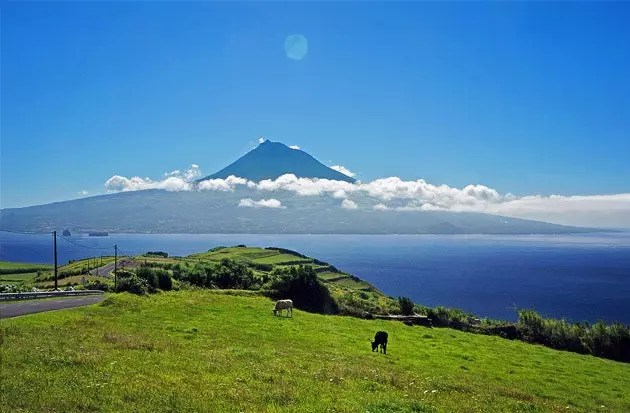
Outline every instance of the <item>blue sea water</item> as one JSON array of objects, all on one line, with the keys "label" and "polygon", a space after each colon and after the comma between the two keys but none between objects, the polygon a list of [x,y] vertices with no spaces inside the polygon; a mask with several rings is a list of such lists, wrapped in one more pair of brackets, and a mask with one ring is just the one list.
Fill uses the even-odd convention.
[{"label": "blue sea water", "polygon": [[[546,317],[566,318],[572,321],[617,321],[630,324],[630,233],[594,234],[546,236],[529,235],[507,236],[473,235],[218,235],[172,235],[116,234],[104,237],[73,236],[68,238],[77,245],[58,238],[58,255],[60,264],[72,259],[113,254],[113,245],[117,243],[121,254],[137,254],[152,250],[161,250],[173,255],[185,255],[206,250],[219,245],[277,246],[292,249],[327,262],[370,282],[390,296],[407,296],[424,305],[455,307],[495,319],[515,320],[515,307],[534,308]],[[53,261],[52,236],[0,233],[0,260],[48,263]]]}]

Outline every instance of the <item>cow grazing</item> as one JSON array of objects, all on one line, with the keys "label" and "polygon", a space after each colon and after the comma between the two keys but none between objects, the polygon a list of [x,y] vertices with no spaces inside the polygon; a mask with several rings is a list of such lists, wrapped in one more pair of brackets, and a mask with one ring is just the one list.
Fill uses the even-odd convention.
[{"label": "cow grazing", "polygon": [[388,338],[388,334],[384,331],[380,331],[375,334],[375,336],[374,341],[371,341],[372,349],[372,351],[378,351],[379,345],[380,347],[380,351],[386,354],[386,350]]},{"label": "cow grazing", "polygon": [[275,317],[279,311],[280,312],[280,316],[282,316],[282,311],[285,310],[287,311],[287,317],[290,313],[292,317],[293,301],[289,299],[283,299],[285,300],[280,300],[276,301],[274,309],[272,310]]}]

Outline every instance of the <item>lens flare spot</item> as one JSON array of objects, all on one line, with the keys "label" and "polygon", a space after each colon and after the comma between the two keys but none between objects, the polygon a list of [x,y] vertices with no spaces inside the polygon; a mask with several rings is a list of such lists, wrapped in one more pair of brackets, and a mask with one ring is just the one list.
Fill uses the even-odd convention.
[{"label": "lens flare spot", "polygon": [[294,34],[286,37],[284,44],[284,47],[287,58],[295,60],[299,60],[303,59],[306,55],[308,50],[308,43],[307,39],[303,36],[298,34]]}]

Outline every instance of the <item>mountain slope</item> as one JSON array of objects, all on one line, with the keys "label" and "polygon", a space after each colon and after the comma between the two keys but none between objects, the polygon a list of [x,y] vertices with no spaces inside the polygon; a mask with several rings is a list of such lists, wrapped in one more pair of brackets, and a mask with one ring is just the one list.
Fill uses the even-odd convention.
[{"label": "mountain slope", "polygon": [[304,197],[285,190],[264,196],[279,200],[284,208],[252,208],[238,207],[240,200],[248,198],[261,199],[261,193],[249,188],[239,188],[234,191],[198,191],[170,192],[162,190],[150,190],[112,194],[23,208],[4,209],[0,211],[0,220],[3,229],[19,231],[45,232],[67,228],[72,232],[99,230],[112,232],[161,233],[266,233],[407,234],[545,234],[590,232],[594,230],[478,213],[457,213],[441,211],[376,211],[372,208],[378,201],[365,196],[354,196],[359,209],[350,210],[341,208],[340,200],[322,196]]},{"label": "mountain slope", "polygon": [[248,179],[256,182],[266,179],[275,179],[284,174],[293,174],[298,177],[319,178],[350,182],[356,182],[353,178],[327,167],[307,153],[298,149],[292,149],[279,142],[265,141],[256,148],[221,170],[198,181],[220,178],[224,179],[231,175]]}]

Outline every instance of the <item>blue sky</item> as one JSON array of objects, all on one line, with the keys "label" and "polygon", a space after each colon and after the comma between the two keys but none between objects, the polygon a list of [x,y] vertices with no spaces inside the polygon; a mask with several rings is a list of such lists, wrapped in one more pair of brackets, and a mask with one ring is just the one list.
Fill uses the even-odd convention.
[{"label": "blue sky", "polygon": [[[363,181],[392,176],[454,186],[481,183],[502,193],[551,195],[630,193],[630,25],[630,2],[500,2],[306,3],[134,2],[8,2],[1,8],[2,78],[1,207],[23,206],[73,198],[83,189],[92,194],[104,192],[103,184],[111,175],[161,177],[163,173],[198,163],[205,173],[213,173],[245,153],[260,135],[300,147],[319,159],[348,167]],[[308,38],[308,52],[302,60],[288,59],[283,49],[284,39],[294,33]]]}]

